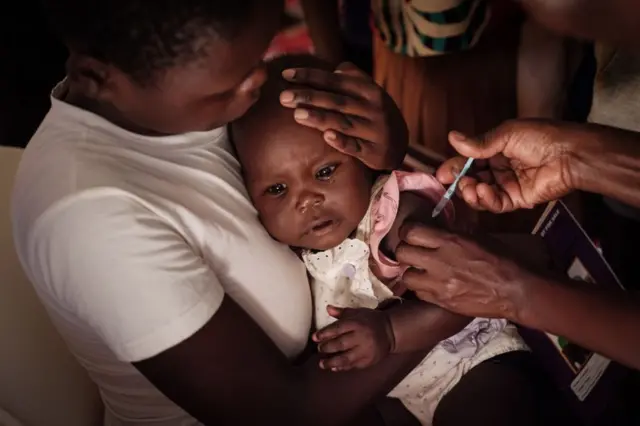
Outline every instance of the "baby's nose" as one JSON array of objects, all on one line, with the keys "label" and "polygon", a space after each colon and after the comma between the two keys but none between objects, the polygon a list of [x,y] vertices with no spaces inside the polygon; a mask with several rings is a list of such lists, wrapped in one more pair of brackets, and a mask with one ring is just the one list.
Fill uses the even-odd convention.
[{"label": "baby's nose", "polygon": [[307,192],[302,194],[298,201],[298,208],[303,214],[309,210],[317,208],[321,206],[325,198],[321,194],[313,192]]}]

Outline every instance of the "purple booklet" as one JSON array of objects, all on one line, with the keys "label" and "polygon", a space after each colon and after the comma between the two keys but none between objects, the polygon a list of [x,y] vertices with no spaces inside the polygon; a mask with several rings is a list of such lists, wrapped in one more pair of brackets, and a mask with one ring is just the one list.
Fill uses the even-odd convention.
[{"label": "purple booklet", "polygon": [[[619,384],[627,372],[625,368],[602,356],[574,344],[563,337],[529,329],[521,328],[521,334],[567,396],[571,405],[587,426],[599,418],[616,392]],[[541,236],[545,244],[552,268],[567,274],[570,278],[584,282],[584,285],[595,285],[620,289],[622,285],[604,258],[563,202],[557,201],[549,204],[531,234]]]}]

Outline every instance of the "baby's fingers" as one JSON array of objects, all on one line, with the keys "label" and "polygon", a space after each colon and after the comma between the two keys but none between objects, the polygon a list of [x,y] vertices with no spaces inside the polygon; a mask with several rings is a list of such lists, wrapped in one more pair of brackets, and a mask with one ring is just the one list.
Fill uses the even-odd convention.
[{"label": "baby's fingers", "polygon": [[357,346],[357,341],[355,332],[348,332],[350,333],[343,334],[335,338],[328,340],[321,341],[318,346],[318,349],[320,353],[330,354],[348,351],[348,350],[352,349]]},{"label": "baby's fingers", "polygon": [[314,342],[319,343],[334,339],[342,335],[352,332],[356,329],[356,324],[351,321],[345,320],[339,320],[314,333],[312,337]]},{"label": "baby's fingers", "polygon": [[342,371],[348,371],[354,368],[360,368],[361,360],[362,356],[359,350],[357,348],[320,360],[320,368],[337,372]]}]

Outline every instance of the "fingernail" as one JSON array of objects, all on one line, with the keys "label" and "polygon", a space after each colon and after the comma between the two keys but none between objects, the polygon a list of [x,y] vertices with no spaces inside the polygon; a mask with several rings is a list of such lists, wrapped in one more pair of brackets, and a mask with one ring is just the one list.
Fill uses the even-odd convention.
[{"label": "fingernail", "polygon": [[463,134],[457,131],[451,131],[450,133],[450,137],[453,138],[458,139],[456,140],[462,141],[466,140],[466,136]]},{"label": "fingernail", "polygon": [[304,109],[296,109],[294,113],[294,118],[297,120],[306,120],[309,116],[309,111],[308,111]]},{"label": "fingernail", "polygon": [[293,102],[295,98],[295,96],[293,92],[289,91],[283,91],[280,95],[280,99],[281,103],[285,103],[288,104]]},{"label": "fingernail", "polygon": [[287,69],[282,72],[282,77],[285,79],[290,80],[294,79],[296,73],[294,69]]},{"label": "fingernail", "polygon": [[324,133],[324,137],[326,141],[332,142],[336,140],[337,138],[337,136],[335,132],[333,131],[327,131]]}]

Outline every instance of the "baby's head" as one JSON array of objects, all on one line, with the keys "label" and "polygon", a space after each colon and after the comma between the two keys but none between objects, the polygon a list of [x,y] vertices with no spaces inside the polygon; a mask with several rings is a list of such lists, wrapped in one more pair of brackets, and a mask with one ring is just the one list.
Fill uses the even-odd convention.
[{"label": "baby's head", "polygon": [[352,234],[368,209],[373,174],[358,160],[342,153],[327,145],[319,131],[299,125],[293,118],[293,110],[282,107],[279,102],[279,96],[283,89],[295,87],[281,78],[281,72],[288,68],[303,67],[333,70],[329,65],[315,57],[305,55],[278,58],[267,64],[268,79],[262,90],[259,100],[246,115],[232,125],[232,135],[250,196],[267,231],[276,239],[290,246],[319,250],[325,250],[336,246]]}]

